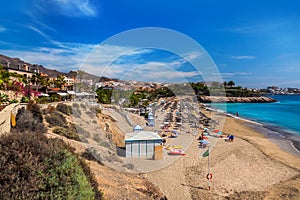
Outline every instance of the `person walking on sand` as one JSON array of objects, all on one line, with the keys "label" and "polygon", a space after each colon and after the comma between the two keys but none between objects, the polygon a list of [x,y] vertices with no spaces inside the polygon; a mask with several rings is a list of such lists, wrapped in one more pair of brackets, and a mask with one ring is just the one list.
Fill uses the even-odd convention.
[{"label": "person walking on sand", "polygon": [[233,142],[234,138],[234,135],[229,135],[228,139],[230,141],[228,142]]}]

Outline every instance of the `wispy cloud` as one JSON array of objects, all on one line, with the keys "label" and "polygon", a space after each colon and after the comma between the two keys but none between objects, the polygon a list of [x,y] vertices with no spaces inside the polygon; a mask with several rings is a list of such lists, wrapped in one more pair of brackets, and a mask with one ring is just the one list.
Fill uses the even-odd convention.
[{"label": "wispy cloud", "polygon": [[283,18],[279,19],[275,19],[267,21],[268,20],[262,21],[258,21],[254,23],[246,24],[240,24],[234,27],[226,28],[223,30],[236,33],[247,34],[252,34],[273,32],[283,28],[285,27],[285,28],[289,26],[290,24],[290,19],[286,19]]},{"label": "wispy cloud", "polygon": [[241,56],[231,56],[232,59],[241,60],[249,60],[257,58],[254,56],[247,55],[243,55]]},{"label": "wispy cloud", "polygon": [[30,19],[31,22],[32,20],[32,24],[33,24],[38,27],[39,27],[39,29],[55,32],[57,32],[55,31],[57,30],[52,27],[48,25],[40,20],[40,16],[35,14],[34,13],[29,11],[25,11],[25,13]]},{"label": "wispy cloud", "polygon": [[0,25],[0,33],[6,31],[7,30],[4,26]]},{"label": "wispy cloud", "polygon": [[58,47],[56,48],[43,47],[39,47],[29,50],[0,50],[0,53],[12,57],[17,57],[27,62],[34,64],[40,64],[52,69],[56,69],[60,71],[66,72],[70,70],[79,69],[81,64],[85,59],[88,55],[97,45],[90,44],[70,43],[66,43],[56,42],[61,44],[59,45],[65,47],[63,48]]},{"label": "wispy cloud", "polygon": [[50,37],[43,32],[37,28],[31,25],[27,25],[27,29],[28,28],[32,30],[45,38],[45,39],[50,40]]},{"label": "wispy cloud", "polygon": [[55,10],[58,14],[70,17],[82,17],[80,16],[94,17],[98,15],[96,7],[91,4],[89,0],[54,0],[50,1],[46,0],[38,0],[37,2],[39,3],[34,6],[40,10],[40,11],[45,12],[43,13],[48,12],[48,8],[50,5],[52,11]]},{"label": "wispy cloud", "polygon": [[252,33],[258,30],[259,26],[258,28],[258,25],[250,25],[246,26],[243,26],[230,28],[224,29],[231,32],[240,33]]},{"label": "wispy cloud", "polygon": [[212,74],[213,76],[217,76],[221,75],[223,79],[224,78],[228,78],[237,77],[250,75],[253,73],[249,72],[222,72],[219,74]]}]

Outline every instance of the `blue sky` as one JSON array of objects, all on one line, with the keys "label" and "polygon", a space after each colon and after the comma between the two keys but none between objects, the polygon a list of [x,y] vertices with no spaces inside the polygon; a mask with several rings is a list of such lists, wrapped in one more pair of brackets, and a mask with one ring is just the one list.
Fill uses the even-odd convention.
[{"label": "blue sky", "polygon": [[[0,53],[13,57],[18,57],[28,62],[40,64],[66,72],[70,70],[78,69],[85,64],[87,58],[97,47],[103,59],[111,59],[112,52],[126,52],[126,47],[121,45],[107,45],[105,49],[99,48],[98,44],[120,32],[141,27],[160,27],[175,30],[192,38],[204,48],[213,60],[225,81],[233,80],[239,85],[254,88],[262,88],[272,85],[277,85],[281,87],[300,87],[300,2],[296,0],[274,1],[247,0],[243,1],[235,0],[221,1],[211,0],[207,1],[197,0],[184,1],[162,0],[143,1],[137,0],[120,1],[112,0],[22,0],[2,1],[0,16]],[[148,70],[152,68],[162,70],[155,74],[167,75],[177,81],[176,73],[183,76],[188,80],[196,81],[202,79],[188,62],[183,62],[180,56],[153,49],[140,49],[113,61],[113,66],[107,75],[114,76],[115,70],[120,74],[126,71],[131,67]],[[198,56],[195,52],[190,52],[189,57]],[[143,77],[147,81],[151,76]]]}]

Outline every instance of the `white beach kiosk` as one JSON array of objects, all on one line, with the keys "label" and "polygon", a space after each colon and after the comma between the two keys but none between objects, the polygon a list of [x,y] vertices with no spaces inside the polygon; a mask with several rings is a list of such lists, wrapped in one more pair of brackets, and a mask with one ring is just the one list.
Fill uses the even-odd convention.
[{"label": "white beach kiosk", "polygon": [[137,124],[133,129],[134,132],[138,132],[143,130],[143,128],[139,125]]},{"label": "white beach kiosk", "polygon": [[154,116],[152,112],[151,111],[148,115],[148,126],[150,126],[154,127],[155,125],[155,120]]},{"label": "white beach kiosk", "polygon": [[160,149],[162,142],[162,138],[155,132],[145,131],[136,131],[138,132],[127,133],[125,137],[126,155],[126,157],[141,158],[154,158],[156,149]]}]

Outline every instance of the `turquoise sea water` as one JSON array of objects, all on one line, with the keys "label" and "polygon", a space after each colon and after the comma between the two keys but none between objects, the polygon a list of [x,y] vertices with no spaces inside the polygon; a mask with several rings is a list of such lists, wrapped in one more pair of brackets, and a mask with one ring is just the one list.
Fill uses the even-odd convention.
[{"label": "turquoise sea water", "polygon": [[215,103],[211,104],[212,107],[223,110],[226,109],[226,112],[233,114],[238,113],[240,117],[267,124],[275,126],[300,135],[300,95],[274,95],[270,97],[279,101],[275,103],[239,103],[219,104]]}]

